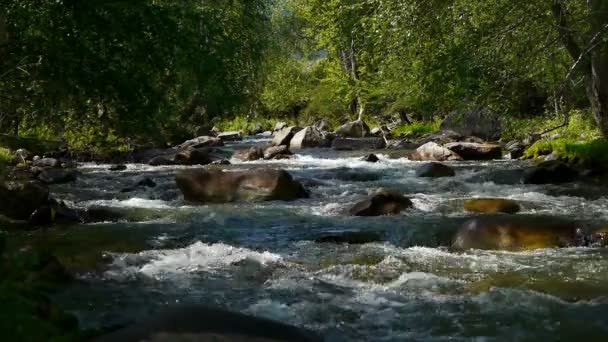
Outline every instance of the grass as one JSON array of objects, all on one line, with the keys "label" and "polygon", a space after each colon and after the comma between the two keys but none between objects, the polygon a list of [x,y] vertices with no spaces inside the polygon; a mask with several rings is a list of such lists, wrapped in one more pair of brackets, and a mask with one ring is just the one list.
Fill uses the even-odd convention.
[{"label": "grass", "polygon": [[603,138],[590,141],[582,141],[570,138],[562,138],[554,140],[541,140],[530,147],[525,153],[524,157],[529,158],[537,158],[542,155],[546,155],[555,152],[559,155],[560,159],[572,164],[577,164],[586,167],[598,167],[608,169],[608,140]]},{"label": "grass", "polygon": [[6,169],[8,165],[9,165],[13,158],[11,153],[10,150],[6,149],[7,148],[0,147],[0,180],[2,180],[3,179],[5,175],[7,170]]},{"label": "grass", "polygon": [[290,126],[298,124],[293,120],[287,119],[265,118],[248,118],[245,116],[238,116],[231,118],[222,118],[216,121],[214,125],[224,132],[231,131],[240,131],[246,135],[250,135],[257,123],[261,124],[264,131],[272,131],[278,122],[287,122]]},{"label": "grass", "polygon": [[437,132],[440,130],[441,120],[436,120],[432,122],[417,122],[407,125],[399,126],[392,132],[394,136],[408,135],[419,136]]}]

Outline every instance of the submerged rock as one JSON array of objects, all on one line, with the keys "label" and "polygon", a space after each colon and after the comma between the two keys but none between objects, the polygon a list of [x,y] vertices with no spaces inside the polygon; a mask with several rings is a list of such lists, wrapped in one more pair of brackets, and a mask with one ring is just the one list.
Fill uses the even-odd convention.
[{"label": "submerged rock", "polygon": [[343,125],[338,128],[335,132],[337,136],[351,138],[363,138],[370,135],[370,129],[368,125],[363,121],[353,121],[355,122],[350,122]]},{"label": "submerged rock", "polygon": [[533,217],[513,215],[514,216],[493,216],[476,218],[465,223],[458,231],[453,240],[453,247],[457,249],[516,250],[530,250],[543,248],[566,247],[576,245],[578,241],[577,226],[572,222],[549,217]]},{"label": "submerged rock", "polygon": [[308,193],[300,183],[294,180],[288,172],[278,169],[261,169],[231,172],[224,172],[220,170],[185,170],[178,173],[176,177],[177,185],[182,192],[186,201],[197,203],[225,203],[239,201],[262,201],[281,200],[288,201],[307,197]]},{"label": "submerged rock", "polygon": [[464,209],[470,212],[490,214],[503,213],[512,214],[516,213],[520,211],[520,205],[515,201],[507,199],[495,198],[477,198],[465,200],[464,205]]},{"label": "submerged rock", "polygon": [[149,319],[127,327],[94,340],[94,342],[134,342],[145,341],[162,342],[185,341],[260,342],[321,342],[321,338],[312,332],[274,321],[219,309],[200,306],[175,306],[166,309]]},{"label": "submerged rock", "polygon": [[375,232],[346,232],[337,234],[325,235],[315,239],[315,242],[320,243],[348,244],[363,244],[381,241],[381,235]]},{"label": "submerged rock", "polygon": [[447,161],[462,160],[461,156],[454,152],[433,142],[429,142],[417,148],[410,156],[410,160],[423,161]]},{"label": "submerged rock", "polygon": [[571,182],[575,180],[578,174],[576,170],[559,161],[549,161],[541,163],[535,167],[530,168],[526,170],[523,175],[523,184],[555,184]]},{"label": "submerged rock", "polygon": [[123,193],[132,192],[137,190],[140,188],[144,188],[148,187],[149,188],[153,188],[157,186],[156,182],[150,178],[149,177],[145,177],[137,182],[137,183],[130,187],[125,188],[120,191]]},{"label": "submerged rock", "polygon": [[483,160],[502,159],[502,149],[500,145],[487,143],[461,142],[455,142],[453,143],[449,143],[443,146],[456,153],[460,156],[465,160]]},{"label": "submerged rock", "polygon": [[358,216],[372,216],[395,215],[413,206],[410,200],[399,193],[390,190],[380,189],[366,199],[355,204],[349,211],[351,215]]},{"label": "submerged rock", "polygon": [[435,162],[430,162],[432,163],[427,163],[419,167],[416,171],[416,176],[419,177],[434,178],[447,177],[451,177],[455,176],[455,171],[450,167],[444,164],[439,163]]},{"label": "submerged rock", "polygon": [[382,138],[335,138],[332,143],[332,148],[338,150],[371,150],[384,149],[386,146],[386,141]]}]

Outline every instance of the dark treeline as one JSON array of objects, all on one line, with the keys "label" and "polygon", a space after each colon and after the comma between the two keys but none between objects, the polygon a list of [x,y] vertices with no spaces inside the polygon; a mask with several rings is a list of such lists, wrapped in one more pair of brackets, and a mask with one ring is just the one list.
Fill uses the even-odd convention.
[{"label": "dark treeline", "polygon": [[85,1],[5,0],[0,10],[0,131],[5,133],[65,139],[74,149],[97,147],[128,147],[127,142],[152,140],[163,142],[190,137],[222,120],[240,118],[246,121],[277,119],[309,122],[321,116],[339,122],[364,117],[371,121],[396,114],[423,121],[474,106],[484,106],[507,118],[519,118],[583,110],[604,135],[608,135],[608,1],[549,0],[545,1],[496,0],[181,0]]}]

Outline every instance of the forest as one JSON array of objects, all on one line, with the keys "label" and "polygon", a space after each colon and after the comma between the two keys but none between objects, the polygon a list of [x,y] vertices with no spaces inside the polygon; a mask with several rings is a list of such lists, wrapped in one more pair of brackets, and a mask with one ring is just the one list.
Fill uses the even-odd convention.
[{"label": "forest", "polygon": [[382,123],[399,114],[410,122],[434,122],[450,113],[483,106],[496,113],[520,135],[529,134],[521,120],[532,119],[539,127],[548,122],[558,125],[574,115],[604,137],[608,132],[608,4],[601,0],[580,1],[374,0],[268,0],[102,1],[5,1],[0,16],[0,133],[65,140],[72,149],[123,149],[136,142],[175,142],[217,125],[244,131],[259,122],[267,126],[281,119],[307,125],[322,117],[338,124],[363,116],[367,122]]}]

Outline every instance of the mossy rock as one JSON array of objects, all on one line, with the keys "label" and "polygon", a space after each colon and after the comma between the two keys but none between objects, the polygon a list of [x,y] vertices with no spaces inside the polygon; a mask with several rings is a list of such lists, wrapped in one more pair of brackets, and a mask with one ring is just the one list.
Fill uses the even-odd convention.
[{"label": "mossy rock", "polygon": [[477,198],[465,200],[464,205],[464,209],[469,212],[489,214],[503,213],[512,214],[519,212],[521,208],[519,204],[515,201],[507,199],[495,198]]},{"label": "mossy rock", "polygon": [[514,251],[574,246],[580,243],[576,224],[572,222],[550,217],[538,217],[510,215],[512,216],[485,216],[476,218],[465,223],[457,232],[453,240],[453,248],[460,250],[471,249],[498,250],[516,250]]}]

